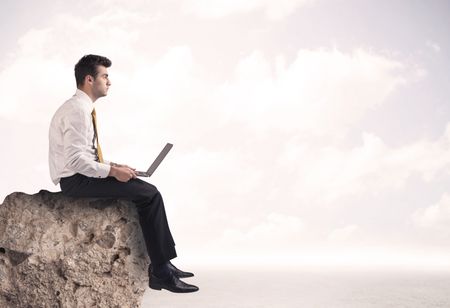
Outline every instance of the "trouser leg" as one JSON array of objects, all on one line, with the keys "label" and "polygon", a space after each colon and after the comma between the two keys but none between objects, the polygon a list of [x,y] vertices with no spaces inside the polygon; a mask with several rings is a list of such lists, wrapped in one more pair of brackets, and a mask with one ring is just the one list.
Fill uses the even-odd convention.
[{"label": "trouser leg", "polygon": [[78,174],[73,175],[73,176],[61,179],[60,186],[64,195],[75,197],[114,198],[129,200],[135,204],[139,215],[139,219],[148,253],[152,263],[159,264],[170,260],[176,257],[175,243],[171,234],[167,219],[163,200],[161,195],[155,186],[139,179],[133,179],[127,182],[121,182],[112,177],[102,178],[93,178]]}]

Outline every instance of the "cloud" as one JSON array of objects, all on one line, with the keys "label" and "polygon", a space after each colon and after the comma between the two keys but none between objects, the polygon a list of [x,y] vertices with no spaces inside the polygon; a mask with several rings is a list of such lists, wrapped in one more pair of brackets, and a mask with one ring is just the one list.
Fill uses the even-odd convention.
[{"label": "cloud", "polygon": [[297,164],[296,171],[293,175],[296,189],[296,197],[306,203],[311,202],[328,204],[336,201],[345,196],[352,196],[375,195],[385,191],[399,190],[405,188],[409,179],[416,175],[420,176],[425,183],[437,179],[450,173],[450,122],[444,134],[435,141],[423,140],[418,140],[406,145],[395,147],[388,147],[378,136],[366,132],[362,134],[362,145],[349,148],[345,148],[329,146],[323,147],[316,147],[305,145],[300,146],[295,143],[289,144],[278,163],[285,168],[291,166],[294,155],[301,163]]},{"label": "cloud", "polygon": [[418,226],[424,228],[435,228],[439,229],[450,230],[450,193],[444,193],[441,197],[439,201],[435,204],[428,207],[419,209],[414,212],[412,216],[413,222]]},{"label": "cloud", "polygon": [[264,11],[267,17],[271,20],[278,20],[283,18],[292,13],[296,9],[311,3],[315,0],[283,0],[275,2],[270,0],[252,0],[246,1],[228,0],[214,0],[210,1],[204,0],[185,0],[182,5],[184,13],[191,13],[203,18],[222,18],[231,14],[244,13],[260,10]]},{"label": "cloud", "polygon": [[254,251],[270,253],[277,249],[282,249],[290,246],[289,250],[294,250],[304,229],[304,224],[300,218],[295,216],[282,214],[275,212],[271,212],[258,221],[256,221],[246,226],[227,228],[222,232],[222,236],[207,247],[213,251],[220,250],[228,251],[227,253],[239,252],[244,255]]},{"label": "cloud", "polygon": [[[133,13],[121,10],[108,10],[103,13],[86,20],[69,14],[58,15],[53,20],[51,26],[40,29],[30,28],[18,41],[17,49],[9,62],[0,73],[0,92],[5,103],[0,105],[0,116],[16,117],[20,114],[20,121],[29,121],[46,116],[55,106],[50,103],[62,99],[69,89],[73,89],[74,84],[73,69],[74,64],[82,55],[90,53],[106,54],[113,59],[133,58],[132,45],[138,41],[139,37],[137,25],[141,26],[149,20],[138,13]],[[45,98],[45,104],[35,102]],[[98,29],[102,29],[101,35],[92,35],[100,33]]]},{"label": "cloud", "polygon": [[279,55],[274,62],[267,60],[261,51],[256,51],[239,62],[236,69],[235,78],[232,82],[222,85],[216,95],[215,101],[220,103],[223,115],[245,123],[255,130],[262,131],[273,129],[318,136],[325,135],[329,136],[345,134],[345,130],[359,120],[367,112],[384,103],[387,96],[407,81],[403,76],[401,63],[360,49],[349,54],[336,50],[305,50],[299,51],[293,62],[287,66],[285,56]]},{"label": "cloud", "polygon": [[[402,189],[413,175],[419,174],[426,183],[449,171],[448,146],[450,130],[437,140],[419,140],[391,148],[381,137],[358,126],[363,117],[390,102],[387,98],[398,90],[411,84],[411,77],[417,71],[406,66],[401,61],[364,49],[355,49],[349,52],[337,49],[299,49],[292,58],[282,51],[273,58],[263,50],[256,50],[242,55],[230,69],[233,73],[224,77],[200,57],[188,39],[181,44],[167,44],[160,54],[149,56],[147,52],[153,45],[147,17],[137,13],[112,9],[86,20],[68,14],[59,17],[46,29],[31,29],[21,40],[16,55],[0,74],[0,92],[8,103],[0,106],[2,131],[12,132],[2,136],[12,149],[1,152],[1,159],[12,163],[4,167],[5,174],[15,174],[2,187],[3,191],[55,188],[48,178],[46,141],[50,116],[74,91],[73,64],[83,53],[92,52],[106,55],[114,61],[110,73],[113,84],[109,96],[98,102],[103,147],[109,159],[144,168],[167,140],[175,143],[175,147],[151,181],[162,190],[176,232],[195,249],[206,243],[220,243],[212,247],[218,251],[250,251],[269,252],[274,249],[293,252],[299,248],[294,245],[315,237],[314,233],[325,234],[330,226],[322,226],[323,205],[346,206],[340,199],[365,196],[369,198],[375,193]],[[330,241],[351,238],[358,230],[359,222],[327,234]],[[251,10],[271,10],[269,2],[247,2]],[[304,2],[289,2],[278,16],[285,16]],[[232,3],[226,14],[247,11]],[[361,138],[347,143],[342,142],[350,132]],[[48,187],[42,187],[44,178],[48,179]],[[34,155],[29,155],[30,144]],[[318,206],[314,212],[309,209]]]},{"label": "cloud", "polygon": [[429,39],[426,43],[426,46],[433,50],[434,52],[439,53],[441,50],[441,48],[439,44],[430,40]]},{"label": "cloud", "polygon": [[357,225],[352,224],[341,228],[336,229],[330,232],[328,236],[328,240],[333,242],[338,241],[336,242],[344,241],[350,238],[359,228]]},{"label": "cloud", "polygon": [[[338,146],[340,138],[365,114],[385,102],[385,98],[399,86],[406,83],[402,64],[361,49],[346,53],[336,50],[300,50],[290,64],[282,54],[271,60],[261,51],[256,51],[241,59],[236,65],[234,77],[227,81],[212,83],[190,47],[185,45],[170,48],[156,60],[147,59],[144,53],[128,54],[126,65],[121,64],[127,54],[118,57],[110,71],[113,84],[110,95],[97,104],[102,128],[102,145],[110,160],[122,162],[144,168],[142,160],[168,139],[176,144],[173,168],[160,183],[167,186],[175,204],[186,204],[185,200],[200,213],[205,211],[218,212],[210,206],[234,210],[245,207],[243,218],[252,217],[256,203],[262,216],[269,214],[275,201],[290,210],[302,202],[316,203],[370,190],[370,177],[386,150],[382,141],[368,133],[363,136],[363,146],[349,150]],[[57,86],[50,84],[51,79],[35,77],[38,83],[33,84],[30,79],[31,91],[13,102],[16,111],[39,109],[46,117],[35,118],[36,112],[28,112],[20,119],[26,122],[34,119],[41,124],[33,130],[41,136],[47,136],[49,118],[54,111],[72,92],[72,67],[66,64],[78,58],[62,53],[60,57],[37,56],[30,60],[24,51],[0,76],[4,76],[4,87],[16,88],[20,78],[28,69],[26,61],[46,72],[54,66],[59,69],[50,75],[59,76]],[[72,18],[66,29],[58,22],[58,31],[51,28],[36,35],[31,32],[25,40],[45,42],[37,45],[60,46],[53,31],[66,32],[74,31],[80,36],[109,22],[129,15],[105,13],[107,15],[93,18],[76,32],[78,21]],[[228,228],[225,219],[231,216],[222,212],[222,216],[211,214],[218,226]],[[123,39],[125,47],[143,34],[131,31],[130,39]],[[110,51],[123,42],[112,33],[107,43],[116,42]],[[46,147],[41,147],[36,157],[46,162]],[[32,93],[44,90],[48,92],[36,101]],[[211,221],[205,220],[197,225],[201,228]],[[123,30],[130,26],[130,21],[125,21]],[[180,208],[181,217],[188,208]],[[383,183],[383,176],[375,180]],[[368,181],[360,181],[361,177],[367,177]],[[137,153],[132,159],[129,153]],[[74,37],[75,44],[81,39]],[[187,181],[190,188],[185,191]]]}]

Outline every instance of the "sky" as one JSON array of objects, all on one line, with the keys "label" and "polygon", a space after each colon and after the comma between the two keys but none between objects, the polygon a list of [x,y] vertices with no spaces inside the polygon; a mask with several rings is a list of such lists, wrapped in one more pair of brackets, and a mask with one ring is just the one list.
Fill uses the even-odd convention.
[{"label": "sky", "polygon": [[0,201],[13,191],[35,193],[42,189],[60,191],[50,180],[48,165],[48,128],[53,112],[75,93],[74,64],[85,54],[101,54],[113,60],[109,73],[112,84],[108,96],[95,102],[102,148],[105,159],[145,170],[167,141],[173,143],[174,148],[150,180],[162,192],[179,256],[185,262],[222,265],[375,267],[379,266],[450,269],[450,86],[450,1],[288,0],[225,1],[221,0],[119,1],[17,1],[7,0],[0,3],[0,125],[2,170]]}]

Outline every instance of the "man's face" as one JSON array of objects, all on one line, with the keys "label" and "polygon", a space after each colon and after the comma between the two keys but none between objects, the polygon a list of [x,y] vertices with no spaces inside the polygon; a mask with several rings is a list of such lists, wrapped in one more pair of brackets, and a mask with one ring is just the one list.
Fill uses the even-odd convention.
[{"label": "man's face", "polygon": [[100,65],[100,66],[97,67],[97,75],[93,81],[92,86],[92,92],[96,98],[102,97],[107,95],[108,90],[111,83],[108,77],[108,72],[106,67]]}]

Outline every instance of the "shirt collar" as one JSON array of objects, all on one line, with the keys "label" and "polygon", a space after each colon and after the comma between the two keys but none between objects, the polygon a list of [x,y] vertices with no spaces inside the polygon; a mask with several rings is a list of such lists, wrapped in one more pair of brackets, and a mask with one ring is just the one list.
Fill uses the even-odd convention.
[{"label": "shirt collar", "polygon": [[94,106],[93,102],[89,96],[83,91],[79,89],[77,89],[75,94],[73,95],[76,97],[81,101],[83,102],[86,107],[87,108],[92,112],[94,108]]}]

